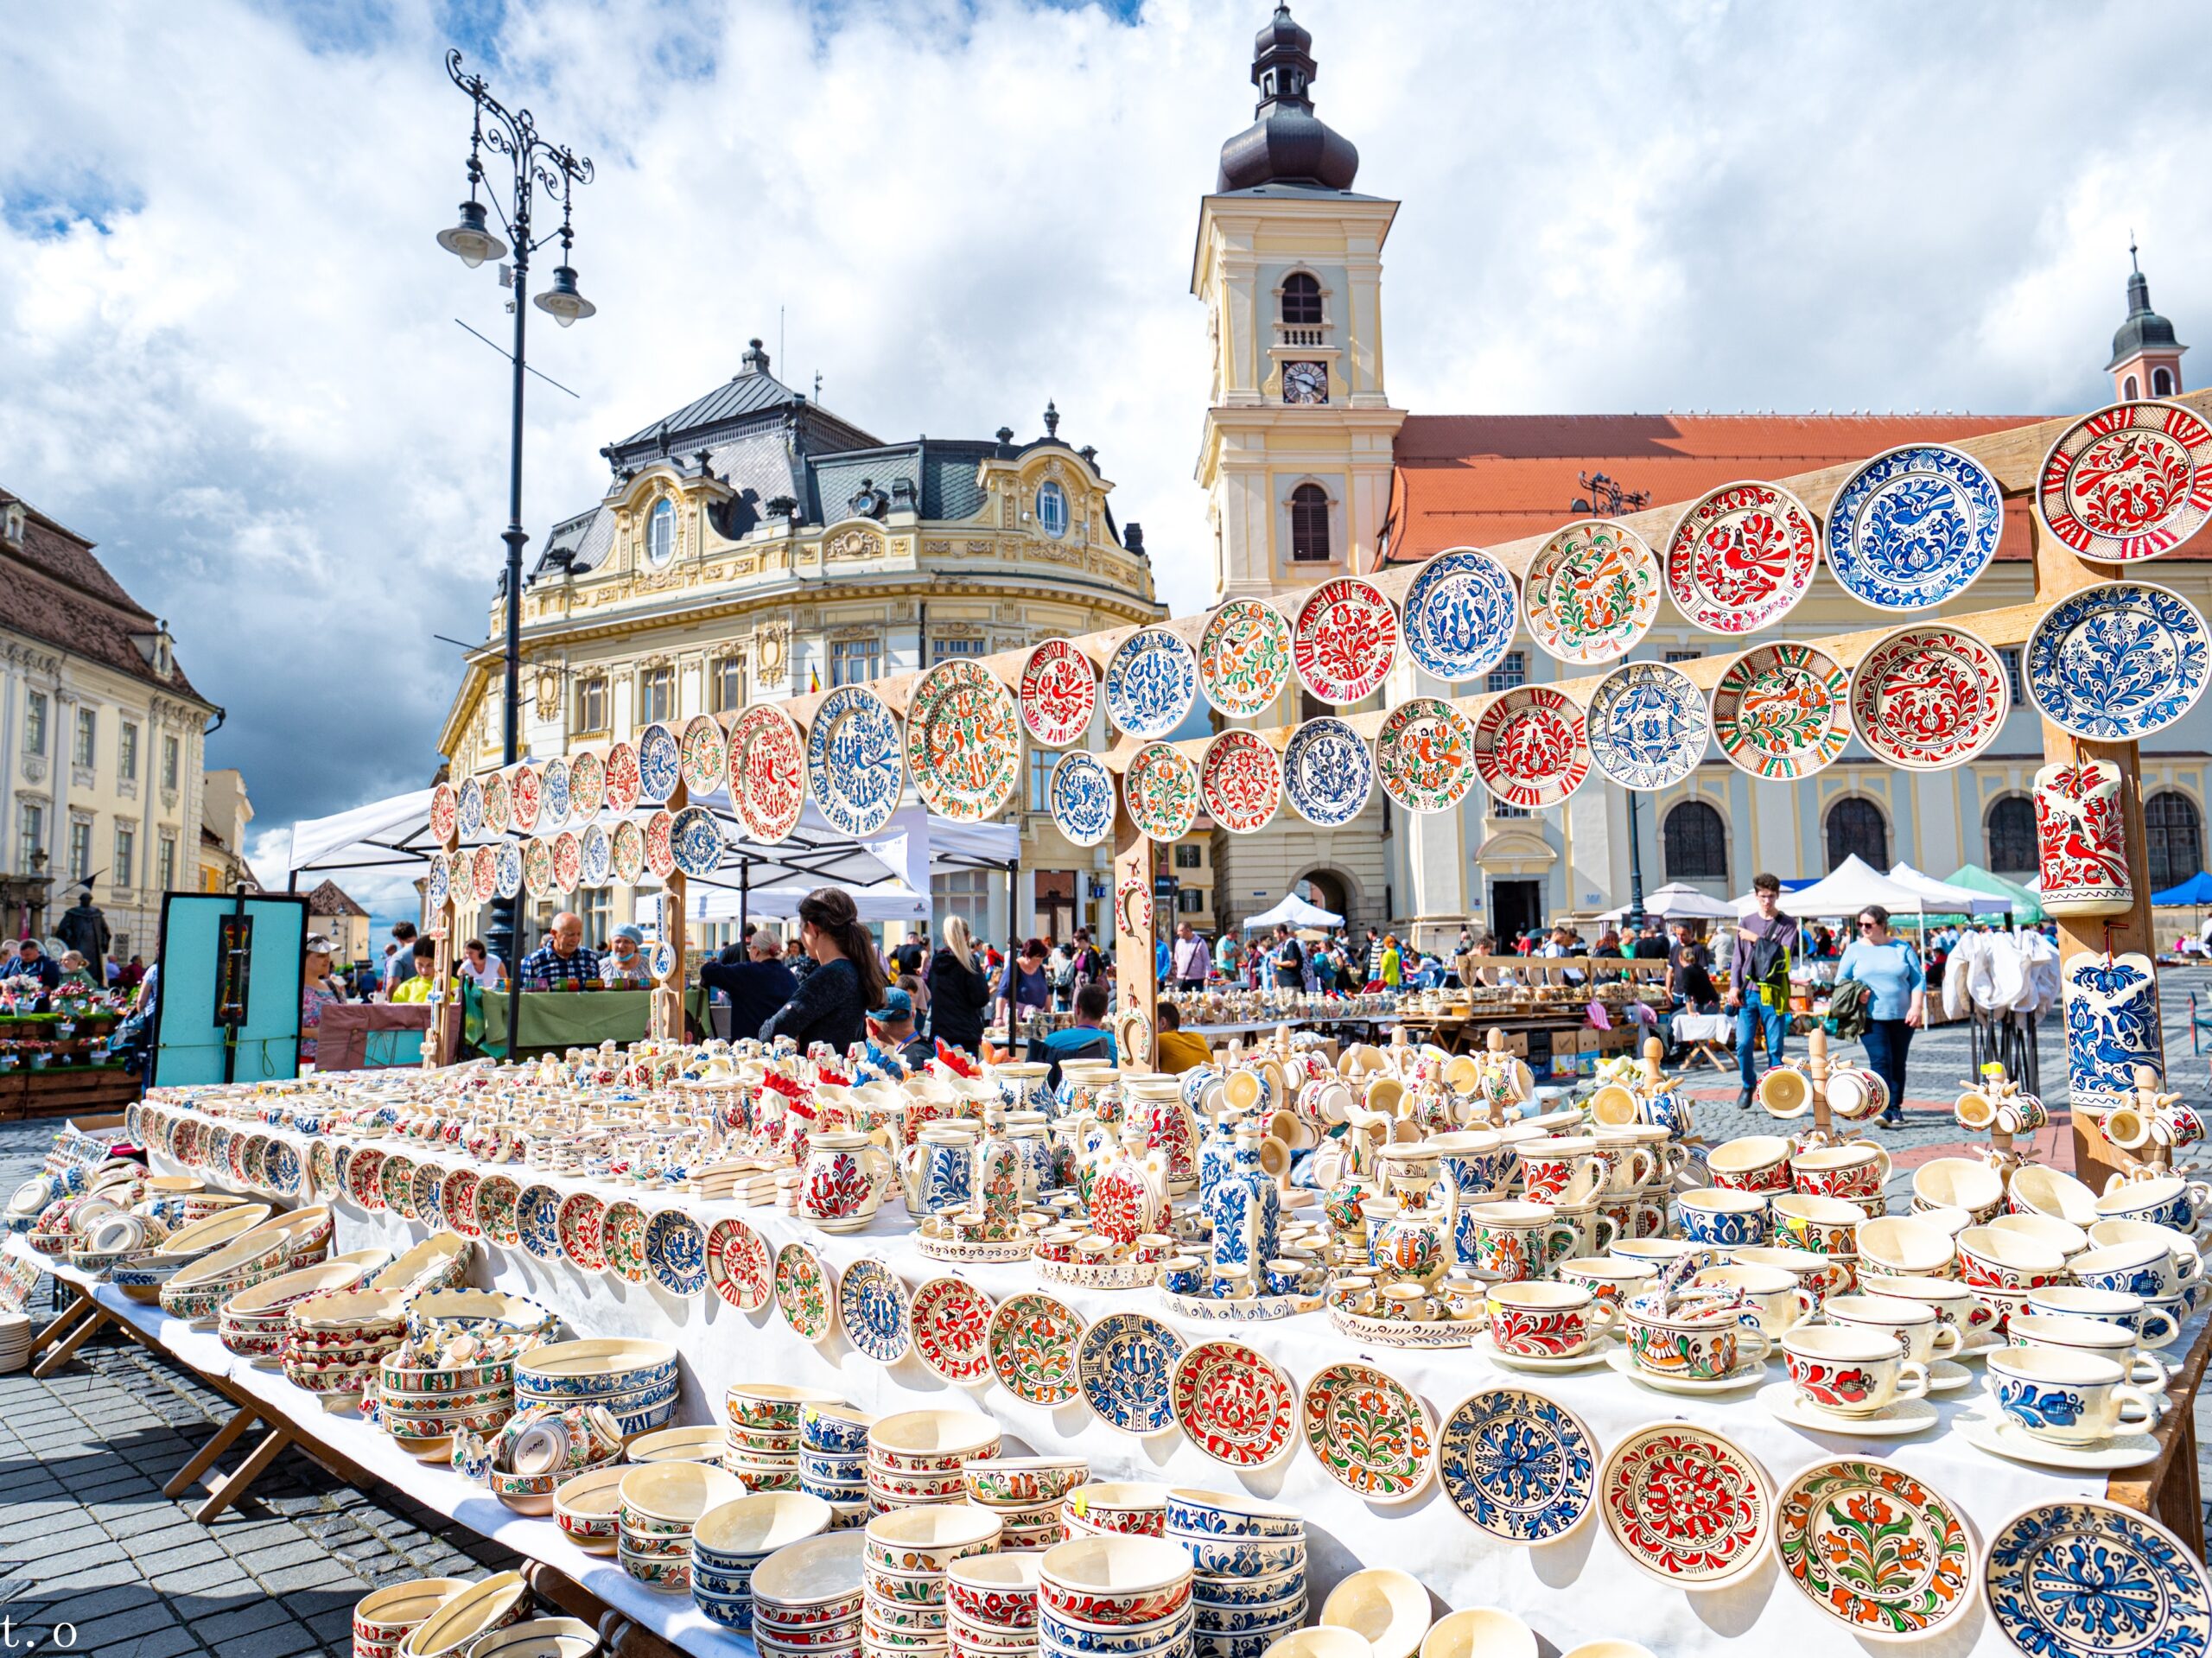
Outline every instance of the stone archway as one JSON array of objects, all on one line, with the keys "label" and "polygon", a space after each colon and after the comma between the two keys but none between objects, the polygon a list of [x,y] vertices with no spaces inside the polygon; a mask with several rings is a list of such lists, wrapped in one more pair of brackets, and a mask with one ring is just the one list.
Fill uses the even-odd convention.
[{"label": "stone archway", "polygon": [[1347,929],[1361,920],[1361,892],[1357,880],[1340,869],[1325,867],[1310,869],[1295,878],[1290,884],[1290,891],[1332,912],[1344,917]]}]

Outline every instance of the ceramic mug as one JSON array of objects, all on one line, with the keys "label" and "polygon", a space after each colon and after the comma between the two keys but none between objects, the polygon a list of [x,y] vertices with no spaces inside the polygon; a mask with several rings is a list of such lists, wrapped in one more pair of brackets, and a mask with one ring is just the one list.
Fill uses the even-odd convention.
[{"label": "ceramic mug", "polygon": [[2167,1401],[2126,1382],[2123,1365],[2113,1359],[2088,1351],[2042,1347],[2009,1347],[1991,1352],[1986,1362],[1988,1388],[1996,1407],[2011,1423],[2037,1439],[2060,1445],[2087,1446],[2101,1444],[2120,1432],[2148,1432],[2164,1417]]},{"label": "ceramic mug", "polygon": [[1971,1286],[2015,1292],[2030,1291],[2067,1280],[2067,1260],[2056,1245],[2023,1234],[1987,1226],[1974,1226],[1961,1230],[1955,1240],[1962,1279]]},{"label": "ceramic mug", "polygon": [[1830,1325],[1808,1325],[1787,1332],[1781,1342],[1785,1368],[1796,1396],[1821,1409],[1853,1417],[1874,1415],[1896,1402],[1924,1397],[1929,1375],[1924,1363],[1907,1358],[1895,1340],[1881,1331]]},{"label": "ceramic mug", "polygon": [[1555,1275],[1561,1283],[1578,1285],[1588,1290],[1596,1302],[1618,1311],[1624,1298],[1642,1293],[1656,1282],[1660,1270],[1649,1262],[1606,1258],[1576,1258],[1560,1264]]},{"label": "ceramic mug", "polygon": [[1600,1303],[1588,1288],[1568,1282],[1510,1282],[1491,1286],[1486,1297],[1491,1344],[1501,1352],[1529,1358],[1565,1358],[1581,1356],[1611,1334],[1618,1316],[1616,1309]]},{"label": "ceramic mug", "polygon": [[1708,1151],[1706,1160],[1709,1182],[1715,1188],[1765,1194],[1785,1192],[1792,1189],[1791,1147],[1789,1140],[1780,1135],[1751,1135],[1731,1140]]},{"label": "ceramic mug", "polygon": [[2122,1365],[2127,1382],[2163,1392],[2171,1381],[2169,1368],[2138,1344],[2132,1331],[2107,1320],[2026,1313],[2008,1321],[2009,1344],[2023,1347],[2046,1347],[2095,1352]]},{"label": "ceramic mug", "polygon": [[2179,1336],[2179,1321],[2172,1312],[2145,1303],[2142,1298],[2130,1293],[2055,1284],[2025,1293],[2025,1311],[2032,1314],[2085,1317],[2107,1319],[2132,1330],[2143,1347],[2162,1350]]},{"label": "ceramic mug", "polygon": [[1206,1277],[1205,1263],[1198,1257],[1185,1255],[1176,1255],[1169,1257],[1162,1265],[1160,1280],[1160,1287],[1170,1293],[1186,1296],[1197,1293]]},{"label": "ceramic mug", "polygon": [[1522,1202],[1475,1204],[1459,1210],[1454,1241],[1457,1262],[1493,1280],[1522,1280],[1548,1277],[1554,1262],[1576,1254],[1577,1229],[1547,1205]]},{"label": "ceramic mug", "polygon": [[1620,1320],[1632,1363],[1654,1375],[1691,1380],[1717,1380],[1732,1376],[1745,1365],[1764,1360],[1772,1345],[1763,1331],[1743,1328],[1732,1311],[1696,1310],[1668,1313],[1649,1304],[1650,1297],[1640,1297],[1624,1302]]},{"label": "ceramic mug", "polygon": [[1777,1119],[1793,1120],[1803,1115],[1812,1105],[1812,1091],[1809,1078],[1802,1071],[1786,1064],[1769,1069],[1760,1078],[1756,1089],[1758,1102]]},{"label": "ceramic mug", "polygon": [[2086,1287],[2126,1292],[2149,1300],[2168,1299],[2183,1293],[2184,1286],[2197,1276],[2201,1267],[2194,1259],[2186,1269],[2177,1264],[2172,1251],[2158,1241],[2136,1241],[2092,1248],[2072,1257],[2068,1264],[2075,1282]]},{"label": "ceramic mug", "polygon": [[1678,1225],[1684,1238],[1694,1243],[1717,1247],[1757,1245],[1767,1241],[1768,1204],[1759,1193],[1708,1187],[1686,1192],[1677,1198],[1675,1207]]},{"label": "ceramic mug", "polygon": [[1916,1299],[1876,1294],[1855,1294],[1832,1298],[1822,1305],[1823,1318],[1835,1326],[1856,1328],[1886,1334],[1897,1342],[1904,1356],[1923,1367],[1955,1355],[1964,1344],[1961,1331],[1955,1325],[1945,1322],[1935,1305]]},{"label": "ceramic mug", "polygon": [[1886,1151],[1879,1147],[1857,1141],[1803,1152],[1794,1161],[1791,1172],[1796,1191],[1804,1195],[1855,1199],[1880,1197],[1892,1165]]},{"label": "ceramic mug", "polygon": [[1726,1252],[1728,1264],[1777,1267],[1788,1273],[1818,1301],[1830,1294],[1844,1293],[1852,1285],[1847,1257],[1843,1261],[1785,1245],[1735,1248]]},{"label": "ceramic mug", "polygon": [[1867,1297],[1899,1299],[1916,1302],[1931,1308],[1942,1324],[1959,1331],[1962,1348],[1980,1344],[1994,1333],[1993,1312],[1971,1287],[1957,1280],[1871,1273],[1861,1275],[1857,1286],[1858,1293]]},{"label": "ceramic mug", "polygon": [[1792,1192],[1772,1199],[1776,1242],[1827,1255],[1854,1255],[1859,1253],[1856,1231],[1867,1217],[1856,1204],[1844,1199]]},{"label": "ceramic mug", "polygon": [[1871,1070],[1849,1066],[1831,1066],[1826,1086],[1827,1096],[1831,1111],[1837,1117],[1846,1121],[1857,1121],[1877,1114],[1889,1105],[1889,1091],[1885,1079]]},{"label": "ceramic mug", "polygon": [[1630,1195],[1609,1195],[1599,1197],[1597,1211],[1612,1223],[1612,1237],[1632,1239],[1657,1237],[1665,1231],[1668,1213],[1662,1203],[1649,1201]]},{"label": "ceramic mug", "polygon": [[1814,1316],[1820,1304],[1793,1274],[1778,1267],[1733,1264],[1704,1270],[1690,1281],[1688,1293],[1694,1297],[1700,1291],[1715,1291],[1739,1306],[1740,1315],[1771,1338],[1778,1338],[1792,1327]]},{"label": "ceramic mug", "polygon": [[1590,1136],[1569,1136],[1522,1142],[1515,1147],[1524,1195],[1530,1202],[1556,1202],[1580,1178],[1587,1190],[1593,1191],[1602,1185],[1609,1171],[1596,1154],[1597,1142]]},{"label": "ceramic mug", "polygon": [[1574,1239],[1560,1254],[1553,1255],[1554,1265],[1560,1259],[1601,1255],[1623,1231],[1620,1221],[1606,1206],[1586,1203],[1570,1206],[1565,1204],[1554,1205],[1552,1212],[1559,1222],[1573,1229]]}]

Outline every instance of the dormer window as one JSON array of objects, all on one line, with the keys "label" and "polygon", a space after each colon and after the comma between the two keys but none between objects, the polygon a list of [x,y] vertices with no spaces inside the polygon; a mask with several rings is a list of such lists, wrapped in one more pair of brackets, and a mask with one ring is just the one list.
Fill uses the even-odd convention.
[{"label": "dormer window", "polygon": [[1287,278],[1281,291],[1281,320],[1286,325],[1318,326],[1323,321],[1322,295],[1319,281],[1311,274],[1298,272]]},{"label": "dormer window", "polygon": [[645,556],[649,567],[657,569],[665,567],[673,557],[674,545],[675,508],[671,501],[664,498],[656,503],[649,514],[646,530]]},{"label": "dormer window", "polygon": [[1048,480],[1039,486],[1037,496],[1036,509],[1039,524],[1046,535],[1055,538],[1064,537],[1068,526],[1068,505],[1065,492],[1058,483]]}]

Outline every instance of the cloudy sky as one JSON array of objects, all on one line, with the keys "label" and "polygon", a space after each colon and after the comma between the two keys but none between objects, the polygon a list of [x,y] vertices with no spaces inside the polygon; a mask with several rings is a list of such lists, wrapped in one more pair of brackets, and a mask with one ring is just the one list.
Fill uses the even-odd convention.
[{"label": "cloudy sky", "polygon": [[[1172,604],[1200,606],[1202,499],[1191,480],[1205,386],[1203,314],[1186,291],[1196,211],[1222,139],[1250,119],[1249,44],[1269,0],[643,3],[76,0],[0,35],[0,481],[91,537],[137,597],[171,621],[194,680],[230,711],[210,760],[245,768],[264,830],[425,782],[458,656],[432,636],[481,637],[505,511],[505,365],[454,322],[504,335],[503,291],[434,245],[462,192],[467,107],[441,66],[452,43],[599,168],[578,200],[575,262],[600,315],[565,333],[534,315],[532,361],[580,396],[531,384],[526,518],[534,535],[601,492],[599,448],[734,373],[747,335],[765,336],[781,376],[882,436],[1037,434],[1048,396],[1117,483],[1117,514],[1142,521]],[[1386,325],[1393,398],[1415,412],[1896,408],[2054,412],[2097,403],[2134,228],[2158,304],[2190,340],[2212,332],[2212,197],[2195,185],[2212,117],[2187,67],[2212,59],[2212,6],[2081,3],[1522,3],[1517,0],[1298,0],[1319,56],[1319,111],[1361,149],[1360,189],[1404,200],[1386,255]]]}]

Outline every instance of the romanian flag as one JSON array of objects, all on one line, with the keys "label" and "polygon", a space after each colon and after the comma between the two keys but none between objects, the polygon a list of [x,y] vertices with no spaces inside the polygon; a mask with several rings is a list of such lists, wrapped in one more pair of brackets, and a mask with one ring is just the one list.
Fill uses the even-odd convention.
[{"label": "romanian flag", "polygon": [[810,693],[817,692],[821,689],[818,669],[810,667],[810,683],[809,689]]}]

